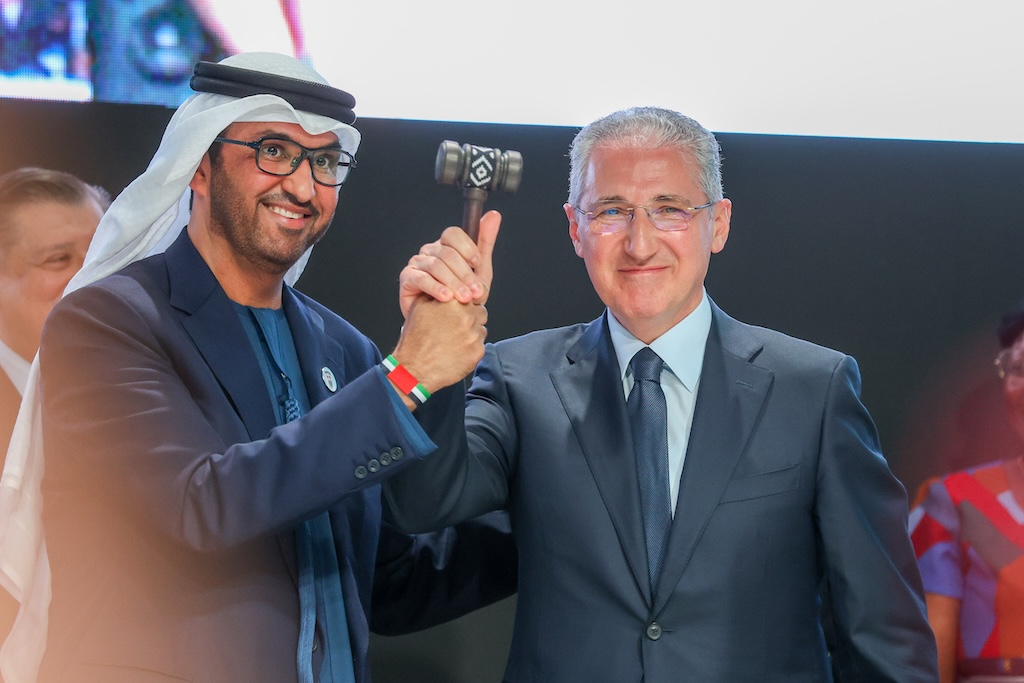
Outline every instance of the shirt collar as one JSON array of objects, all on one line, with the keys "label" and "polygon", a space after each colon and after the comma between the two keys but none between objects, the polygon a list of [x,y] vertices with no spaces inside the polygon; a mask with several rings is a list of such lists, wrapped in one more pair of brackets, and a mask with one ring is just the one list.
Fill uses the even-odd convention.
[{"label": "shirt collar", "polygon": [[23,358],[0,340],[0,367],[8,376],[19,393],[23,395],[28,379],[30,363]]},{"label": "shirt collar", "polygon": [[[710,302],[703,288],[701,301],[691,313],[655,340],[649,345],[665,362],[666,366],[682,383],[688,391],[694,391],[701,374],[707,338],[710,331],[712,316]],[[607,318],[612,341],[619,365],[621,379],[625,380],[633,355],[646,345],[625,329],[609,310]]]}]

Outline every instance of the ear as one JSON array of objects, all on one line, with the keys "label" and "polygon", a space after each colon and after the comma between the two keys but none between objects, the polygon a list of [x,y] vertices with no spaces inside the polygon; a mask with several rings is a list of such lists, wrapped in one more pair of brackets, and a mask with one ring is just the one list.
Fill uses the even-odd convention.
[{"label": "ear", "polygon": [[725,245],[729,236],[730,228],[732,204],[730,199],[723,199],[718,202],[714,208],[714,219],[712,229],[711,253],[717,253],[721,252]]},{"label": "ear", "polygon": [[579,227],[576,212],[569,203],[565,203],[563,207],[568,220],[568,230],[575,252],[578,256],[582,257],[582,245],[579,234]]},{"label": "ear", "polygon": [[209,195],[209,184],[212,168],[212,163],[208,152],[203,157],[189,184],[189,186],[196,195],[201,197],[205,197]]}]

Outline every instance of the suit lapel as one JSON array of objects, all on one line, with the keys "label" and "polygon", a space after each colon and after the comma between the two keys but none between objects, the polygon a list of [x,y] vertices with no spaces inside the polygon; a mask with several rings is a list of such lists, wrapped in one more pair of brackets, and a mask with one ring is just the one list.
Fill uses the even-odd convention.
[{"label": "suit lapel", "polygon": [[[327,335],[323,319],[319,313],[305,304],[298,293],[286,286],[283,293],[283,305],[292,335],[311,408],[326,400],[365,369],[355,364],[357,354],[348,354],[342,344]],[[373,526],[373,510],[379,516],[380,501],[379,486],[374,486],[346,496],[328,510],[339,564],[343,573],[354,571],[358,540],[365,529]],[[296,564],[295,535],[290,532],[277,535],[284,558],[293,569]],[[328,376],[333,379],[335,391],[331,391]]]},{"label": "suit lapel", "polygon": [[604,317],[589,324],[580,339],[566,354],[570,365],[551,374],[552,381],[575,432],[640,591],[645,597],[650,595],[645,543],[643,533],[635,462],[625,409],[625,401],[616,358]]},{"label": "suit lapel", "polygon": [[[244,424],[251,441],[266,438],[277,423],[258,362],[233,306],[207,265],[184,232],[166,252],[170,291],[170,304],[183,312],[182,325],[193,341]],[[298,578],[294,533],[277,533],[278,544],[288,570],[297,586]],[[295,334],[297,350],[301,339],[310,340],[307,323],[302,334]],[[310,400],[314,404],[323,398],[310,392]],[[300,350],[300,363],[303,356]]]},{"label": "suit lapel", "polygon": [[751,363],[762,347],[739,323],[730,318],[712,303],[713,320],[706,347],[692,426],[680,485],[679,496],[655,603],[655,614],[665,607],[719,501],[750,436],[773,379],[772,371]]},{"label": "suit lapel", "polygon": [[[282,294],[282,303],[295,348],[311,409],[331,395],[322,379],[321,367],[328,367],[323,346],[325,338],[322,318],[301,303],[293,290],[289,287],[285,287]],[[282,555],[298,585],[297,558],[295,533],[278,533],[277,537]],[[343,382],[336,367],[332,367],[340,387]]]},{"label": "suit lapel", "polygon": [[334,393],[328,389],[325,369],[336,380],[335,391],[347,382],[344,372],[344,349],[339,345],[334,343],[328,348],[328,340],[324,331],[324,323],[321,316],[303,304],[291,288],[285,287],[283,294],[283,303],[286,316],[292,335],[301,368],[304,383],[312,408]]},{"label": "suit lapel", "polygon": [[183,312],[182,325],[193,341],[246,427],[251,440],[264,439],[277,422],[269,402],[258,363],[233,306],[207,265],[184,232],[168,249],[166,255],[169,280],[171,305]]}]

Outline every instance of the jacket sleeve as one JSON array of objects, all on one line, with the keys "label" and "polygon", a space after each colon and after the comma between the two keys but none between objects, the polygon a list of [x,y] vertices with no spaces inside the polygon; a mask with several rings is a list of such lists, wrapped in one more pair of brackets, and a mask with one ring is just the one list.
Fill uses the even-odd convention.
[{"label": "jacket sleeve", "polygon": [[[242,419],[206,360],[165,303],[156,302],[138,287],[117,289],[93,286],[77,291],[58,304],[45,328],[41,349],[43,413],[47,475],[45,495],[53,506],[74,498],[82,491],[108,497],[111,505],[140,524],[150,525],[167,538],[200,551],[214,551],[284,530],[425,456],[424,449],[408,441],[389,402],[388,390],[371,371],[354,378],[298,420],[256,434]],[[227,319],[219,333],[235,362],[243,363],[252,353],[235,319]],[[396,448],[407,457],[371,472],[365,463]],[[251,391],[266,392],[261,376],[252,372]],[[372,345],[362,337],[351,344]]]},{"label": "jacket sleeve", "polygon": [[825,611],[830,619],[834,639],[833,668],[842,683],[879,681],[931,683],[937,680],[935,642],[927,621],[920,575],[908,534],[907,526],[908,506],[904,488],[892,474],[881,453],[874,425],[859,397],[860,375],[854,359],[845,356],[833,371],[823,415],[815,513],[825,570]]},{"label": "jacket sleeve", "polygon": [[[436,404],[430,411],[421,409],[416,412],[421,425],[438,447],[437,451],[421,462],[388,479],[384,485],[385,519],[403,531],[413,533],[429,531],[465,521],[492,511],[504,509],[508,503],[509,487],[517,443],[514,418],[497,351],[493,345],[488,345],[484,358],[478,366],[464,405],[447,394],[445,409]],[[433,397],[423,408],[430,407]]]},{"label": "jacket sleeve", "polygon": [[514,594],[517,586],[517,556],[507,513],[494,512],[449,528],[428,534],[408,535],[398,532],[386,524],[382,528],[374,586],[370,628],[381,635],[399,635],[431,627],[461,616]]}]

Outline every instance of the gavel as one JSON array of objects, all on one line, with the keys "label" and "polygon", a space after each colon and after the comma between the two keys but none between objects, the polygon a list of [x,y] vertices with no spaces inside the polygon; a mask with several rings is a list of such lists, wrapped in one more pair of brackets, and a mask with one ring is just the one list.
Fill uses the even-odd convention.
[{"label": "gavel", "polygon": [[435,177],[440,184],[457,186],[463,188],[464,204],[462,227],[475,242],[478,238],[479,224],[483,211],[483,205],[490,191],[497,190],[513,193],[519,188],[523,164],[522,155],[516,151],[507,151],[444,140],[439,147],[435,165]]}]

